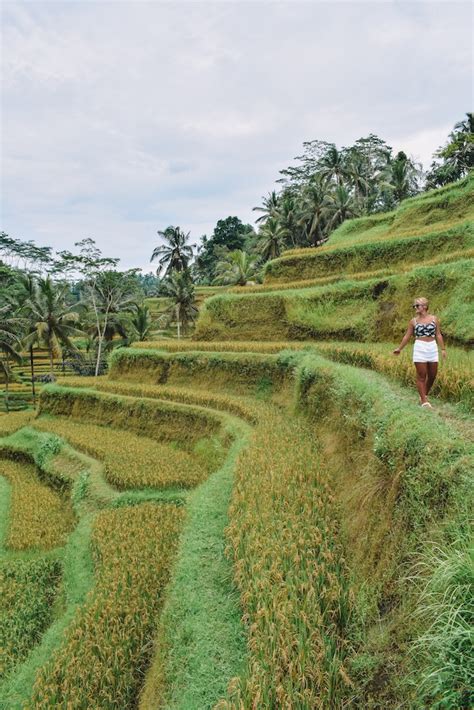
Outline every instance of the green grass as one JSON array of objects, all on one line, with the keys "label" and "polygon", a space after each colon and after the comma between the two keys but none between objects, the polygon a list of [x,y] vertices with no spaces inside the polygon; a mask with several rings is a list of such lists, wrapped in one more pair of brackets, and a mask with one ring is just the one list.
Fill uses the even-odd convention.
[{"label": "green grass", "polygon": [[474,203],[473,199],[474,179],[472,174],[462,180],[403,201],[398,209],[392,212],[345,221],[331,236],[328,245],[352,244],[354,241],[378,239],[382,237],[391,238],[408,234],[421,234],[423,230],[433,231],[437,224],[442,224],[445,229],[458,222],[468,219],[474,219]]},{"label": "green grass", "polygon": [[231,580],[231,566],[224,554],[224,528],[228,523],[227,510],[233,484],[233,472],[236,456],[246,443],[248,427],[235,423],[235,441],[222,468],[214,474],[188,498],[188,515],[174,572],[167,594],[167,599],[158,631],[154,660],[148,672],[139,706],[140,710],[148,710],[160,706],[185,710],[197,710],[214,705],[226,692],[228,682],[241,672],[246,654],[244,633],[240,620],[241,611]]},{"label": "green grass", "polygon": [[30,559],[8,559],[0,562],[0,597],[2,601],[0,609],[0,681],[18,665],[25,660],[32,647],[40,641],[42,634],[53,618],[53,606],[58,593],[61,575],[60,561],[53,557],[42,557]]},{"label": "green grass", "polygon": [[[186,506],[187,518],[161,618],[156,613],[154,659],[147,671],[152,634],[148,635],[139,675],[146,680],[139,709],[217,707],[228,710],[256,707],[395,707],[453,709],[469,707],[473,571],[469,523],[474,452],[466,413],[472,404],[472,357],[451,345],[474,342],[472,254],[473,179],[468,180],[404,202],[396,212],[344,223],[323,249],[289,252],[280,260],[297,278],[267,292],[259,288],[237,293],[201,288],[202,304],[196,342],[147,343],[112,354],[110,378],[71,380],[68,387],[46,387],[41,396],[42,426],[54,428],[58,415],[98,437],[109,426],[116,443],[129,431],[137,442],[131,458],[139,458],[142,437],[153,437],[197,458],[212,475],[192,492],[175,488],[115,491],[103,480],[101,463],[76,455],[58,438],[27,429],[9,436],[10,448],[25,453],[71,492],[80,523],[69,539],[63,555],[64,607],[25,660],[0,688],[8,710],[28,707],[34,677],[42,667],[45,695],[36,695],[32,706],[53,707],[60,692],[78,706],[107,705],[107,679],[88,661],[73,679],[60,656],[44,670],[46,661],[58,651],[60,634],[71,633],[73,617],[95,578],[89,547],[96,511],[105,507],[96,564],[108,545],[110,520],[119,528],[121,517],[149,502]],[[397,359],[390,354],[412,316],[412,297],[427,295],[448,340],[448,362],[441,365],[435,396],[459,403],[458,408],[441,404],[432,413],[419,409],[408,351]],[[116,676],[124,708],[140,686],[138,675],[128,668]],[[411,385],[409,392],[389,380]]]},{"label": "green grass", "polygon": [[400,340],[412,315],[411,303],[414,297],[425,294],[430,300],[430,310],[440,317],[444,334],[453,341],[465,344],[474,342],[474,318],[472,304],[474,297],[473,260],[461,260],[456,262],[431,266],[421,266],[411,271],[384,278],[361,281],[342,281],[332,285],[301,289],[290,289],[279,292],[239,295],[227,294],[209,299],[202,309],[196,331],[196,340],[308,340],[328,339],[388,341]]},{"label": "green grass", "polygon": [[186,446],[191,446],[204,436],[216,434],[220,430],[221,420],[219,416],[204,409],[194,406],[169,402],[160,402],[150,399],[137,400],[131,397],[113,395],[88,389],[62,387],[50,385],[44,388],[40,396],[39,413],[67,417],[113,428],[126,430],[154,438],[158,441],[174,441]]},{"label": "green grass", "polygon": [[465,539],[458,539],[443,548],[432,546],[428,548],[415,572],[421,588],[418,602],[415,611],[415,616],[427,630],[418,638],[413,653],[413,663],[422,665],[424,672],[423,684],[418,690],[432,708],[470,708],[472,703],[472,679],[474,675],[474,640],[473,636],[474,620],[474,552],[473,541],[467,534]]},{"label": "green grass", "polygon": [[349,274],[386,268],[389,263],[392,273],[405,268],[409,265],[421,264],[435,255],[438,260],[454,251],[460,252],[474,248],[474,229],[472,221],[467,221],[449,229],[419,236],[373,242],[362,242],[349,247],[323,247],[319,249],[310,249],[284,255],[279,259],[268,262],[265,274],[265,284],[272,284],[323,277],[333,274]]},{"label": "green grass", "polygon": [[75,448],[83,451],[104,463],[106,480],[120,490],[134,488],[192,487],[206,478],[206,470],[201,465],[197,457],[158,442],[146,436],[139,436],[127,431],[118,431],[101,426],[81,422],[62,417],[46,418],[40,417],[33,422],[34,427],[55,433],[68,441]]},{"label": "green grass", "polygon": [[148,348],[119,350],[110,361],[110,380],[123,380],[143,384],[171,384],[209,390],[224,385],[226,393],[253,394],[259,387],[262,381],[267,379],[270,372],[274,383],[282,380],[284,373],[279,366],[276,357],[270,357],[255,353],[249,353],[244,356],[232,353],[223,354],[208,352],[187,352],[171,354],[167,352]]}]

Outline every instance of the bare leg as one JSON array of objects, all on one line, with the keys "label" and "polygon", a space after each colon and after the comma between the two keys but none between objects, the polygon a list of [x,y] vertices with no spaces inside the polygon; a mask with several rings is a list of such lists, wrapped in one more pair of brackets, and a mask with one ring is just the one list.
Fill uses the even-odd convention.
[{"label": "bare leg", "polygon": [[428,362],[427,365],[427,372],[426,391],[426,395],[428,395],[432,387],[437,375],[438,366],[438,362]]},{"label": "bare leg", "polygon": [[427,363],[414,363],[416,368],[417,376],[417,382],[416,380],[417,387],[420,397],[421,405],[428,401],[426,396],[427,392],[426,389],[427,375]]}]

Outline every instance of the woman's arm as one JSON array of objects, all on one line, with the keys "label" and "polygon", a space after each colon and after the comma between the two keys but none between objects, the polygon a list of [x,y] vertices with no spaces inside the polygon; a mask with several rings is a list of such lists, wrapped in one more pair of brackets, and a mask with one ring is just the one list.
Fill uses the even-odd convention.
[{"label": "woman's arm", "polygon": [[441,330],[440,322],[438,317],[435,316],[435,320],[437,328],[436,331],[436,340],[441,350],[443,359],[447,358],[446,357],[446,351],[443,336]]},{"label": "woman's arm", "polygon": [[393,354],[398,355],[399,355],[401,351],[406,345],[413,335],[414,331],[414,327],[413,322],[411,320],[406,331],[398,348],[396,348],[393,352]]}]

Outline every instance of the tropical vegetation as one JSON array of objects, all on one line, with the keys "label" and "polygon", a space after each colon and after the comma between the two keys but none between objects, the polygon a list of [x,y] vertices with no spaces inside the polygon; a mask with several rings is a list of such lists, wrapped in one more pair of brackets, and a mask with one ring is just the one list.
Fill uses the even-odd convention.
[{"label": "tropical vegetation", "polygon": [[[474,180],[465,167],[469,158],[468,120],[455,128],[439,160],[461,171],[456,181],[425,191],[418,166],[401,151],[396,154],[374,135],[345,148],[315,141],[306,144],[296,166],[282,172],[282,188],[264,198],[254,230],[236,217],[221,220],[195,253],[189,234],[177,226],[165,228],[151,258],[158,261],[158,275],[119,270],[117,258],[103,256],[91,238],[59,253],[1,235],[0,343],[3,378],[11,396],[22,376],[37,384],[37,408],[0,415],[0,706],[13,710],[64,708],[215,710],[363,708],[468,710],[472,705],[473,650],[472,471],[474,461],[472,352],[473,320]],[[420,409],[410,354],[392,355],[412,314],[412,298],[427,294],[447,340],[448,352],[430,396],[435,410]]]}]

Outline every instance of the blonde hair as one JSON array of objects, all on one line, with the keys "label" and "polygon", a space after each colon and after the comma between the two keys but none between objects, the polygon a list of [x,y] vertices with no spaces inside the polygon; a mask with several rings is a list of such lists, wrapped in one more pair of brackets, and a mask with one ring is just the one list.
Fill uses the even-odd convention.
[{"label": "blonde hair", "polygon": [[425,297],[417,297],[413,300],[421,305],[425,306],[426,309],[428,309],[429,302],[428,301]]}]

